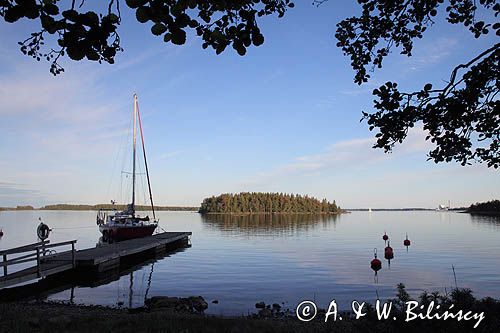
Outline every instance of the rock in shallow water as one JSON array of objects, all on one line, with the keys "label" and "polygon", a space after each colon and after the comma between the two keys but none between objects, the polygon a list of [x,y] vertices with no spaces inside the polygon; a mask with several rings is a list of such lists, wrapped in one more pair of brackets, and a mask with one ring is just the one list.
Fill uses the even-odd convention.
[{"label": "rock in shallow water", "polygon": [[202,312],[208,308],[208,304],[203,297],[199,296],[192,296],[188,298],[183,298],[163,296],[155,296],[145,300],[145,306],[151,310],[172,310],[178,312]]},{"label": "rock in shallow water", "polygon": [[261,318],[269,318],[273,317],[273,311],[268,308],[263,308],[265,309],[261,309],[258,314]]},{"label": "rock in shallow water", "polygon": [[192,296],[187,299],[191,302],[192,307],[197,311],[200,312],[202,312],[208,308],[208,304],[204,299],[203,297],[199,296],[196,297]]},{"label": "rock in shallow water", "polygon": [[145,300],[145,304],[148,308],[152,309],[163,308],[174,308],[180,303],[180,299],[177,297],[159,296],[155,296]]},{"label": "rock in shallow water", "polygon": [[264,309],[266,306],[265,302],[262,301],[257,303],[256,302],[255,307],[258,309]]}]

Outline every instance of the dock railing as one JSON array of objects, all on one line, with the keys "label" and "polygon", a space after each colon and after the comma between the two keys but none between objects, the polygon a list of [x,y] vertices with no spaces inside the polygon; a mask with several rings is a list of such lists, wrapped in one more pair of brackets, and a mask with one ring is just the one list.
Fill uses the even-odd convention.
[{"label": "dock railing", "polygon": [[[0,250],[0,255],[2,258],[0,265],[3,269],[3,276],[7,276],[8,272],[8,267],[36,260],[37,274],[39,278],[43,276],[43,270],[42,263],[60,254],[58,253],[54,254],[52,249],[61,247],[71,245],[71,255],[71,259],[73,268],[76,268],[75,251],[76,253],[75,246],[76,240],[67,241],[53,244],[48,244],[51,242],[47,240],[6,250]],[[20,255],[10,259],[7,257],[13,255]]]}]

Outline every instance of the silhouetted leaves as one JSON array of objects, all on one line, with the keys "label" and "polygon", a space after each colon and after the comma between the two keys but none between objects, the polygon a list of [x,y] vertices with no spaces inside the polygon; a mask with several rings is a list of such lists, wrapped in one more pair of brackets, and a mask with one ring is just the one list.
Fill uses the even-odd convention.
[{"label": "silhouetted leaves", "polygon": [[[391,151],[395,144],[403,142],[407,135],[408,129],[418,122],[422,122],[424,130],[429,133],[426,139],[435,144],[436,148],[429,152],[429,159],[439,162],[449,162],[453,160],[465,165],[473,161],[485,162],[490,167],[498,168],[500,164],[500,102],[496,96],[500,87],[500,44],[496,44],[468,63],[457,67],[453,72],[449,84],[442,89],[432,90],[432,84],[426,84],[421,91],[406,93],[400,92],[396,83],[388,82],[372,92],[377,98],[374,102],[374,106],[377,111],[371,114],[363,112],[363,118],[367,120],[370,130],[378,128],[376,148],[383,148],[386,152]],[[460,69],[468,69],[459,79],[458,76]]]},{"label": "silhouetted leaves", "polygon": [[[500,108],[497,96],[500,88],[499,77],[499,52],[500,44],[496,44],[467,63],[456,67],[451,76],[450,81],[444,88],[436,89],[428,82],[421,91],[411,92],[402,92],[396,83],[388,82],[373,91],[375,113],[363,112],[363,119],[367,120],[370,130],[378,129],[375,147],[390,152],[395,144],[403,142],[410,128],[421,122],[429,134],[427,138],[437,146],[429,154],[429,158],[437,163],[455,161],[465,165],[473,161],[484,162],[490,167],[498,168],[500,164]],[[362,10],[361,15],[348,18],[338,23],[336,32],[337,44],[350,59],[355,73],[354,81],[360,85],[370,79],[369,71],[382,67],[382,60],[395,48],[399,48],[401,54],[412,56],[413,40],[422,38],[425,31],[434,23],[433,19],[444,4],[444,0],[358,0]],[[462,24],[472,32],[476,39],[494,30],[499,35],[500,24],[494,22],[490,23],[476,19],[477,6],[481,6],[495,18],[500,15],[500,4],[494,0],[450,0],[445,8],[447,21],[452,24]]]},{"label": "silhouetted leaves", "polygon": [[[202,48],[212,47],[218,55],[230,45],[241,55],[246,54],[247,48],[252,45],[259,46],[265,41],[257,24],[258,17],[276,14],[281,18],[288,8],[295,7],[289,0],[239,0],[231,1],[209,0],[125,0],[126,5],[134,11],[138,22],[151,25],[151,33],[156,36],[162,36],[165,42],[181,45],[186,43],[188,30],[192,30],[203,39]],[[7,22],[12,23],[24,18],[40,20],[41,31],[34,33],[27,39],[21,43],[21,52],[38,60],[42,58],[52,62],[50,70],[55,75],[63,71],[57,60],[66,54],[73,60],[81,60],[85,58],[94,61],[113,63],[116,53],[122,50],[117,29],[120,23],[120,0],[108,0],[108,10],[104,13],[82,10],[87,1],[81,0],[77,7],[74,1],[63,3],[56,0],[37,1],[33,0],[14,1],[10,0],[0,0],[0,15]],[[57,35],[57,43],[61,49],[55,50],[43,51],[44,39],[45,34]]]}]

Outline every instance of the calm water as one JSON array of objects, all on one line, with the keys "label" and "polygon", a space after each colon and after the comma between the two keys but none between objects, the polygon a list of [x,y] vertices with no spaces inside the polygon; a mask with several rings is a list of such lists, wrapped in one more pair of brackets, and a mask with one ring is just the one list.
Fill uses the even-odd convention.
[{"label": "calm water", "polygon": [[[48,299],[73,301],[77,303],[134,306],[142,306],[145,296],[163,295],[184,297],[201,294],[208,301],[219,300],[219,304],[209,304],[208,313],[231,315],[239,315],[254,311],[254,304],[259,301],[285,303],[291,310],[302,299],[316,299],[317,303],[325,307],[334,297],[342,308],[347,308],[352,300],[375,300],[377,291],[381,298],[394,297],[396,283],[404,282],[412,295],[417,295],[423,290],[444,290],[454,286],[452,264],[456,271],[458,286],[471,288],[477,296],[492,296],[500,299],[500,218],[476,217],[459,213],[426,211],[422,212],[355,212],[336,217],[290,216],[262,216],[246,217],[212,216],[205,218],[196,213],[186,212],[160,212],[161,227],[168,231],[192,231],[192,247],[138,267],[133,271],[103,285],[92,287],[79,286],[50,295]],[[49,211],[21,211],[17,212],[0,212],[0,225],[6,233],[0,241],[0,249],[22,245],[36,241],[36,228],[39,216],[54,229],[50,238],[52,242],[78,239],[77,249],[96,246],[99,236],[95,223],[95,212]],[[382,238],[385,229],[389,235],[395,255],[389,266],[385,259],[376,284],[370,265],[374,248],[378,248],[379,257],[383,257],[384,242]],[[407,232],[412,243],[408,250],[402,244]]]}]

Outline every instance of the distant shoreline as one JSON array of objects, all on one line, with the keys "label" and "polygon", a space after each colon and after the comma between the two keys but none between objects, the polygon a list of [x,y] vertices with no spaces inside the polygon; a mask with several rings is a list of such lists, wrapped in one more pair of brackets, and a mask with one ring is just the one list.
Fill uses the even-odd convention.
[{"label": "distant shoreline", "polygon": [[[108,204],[84,205],[62,204],[56,204],[54,205],[48,205],[38,208],[31,206],[2,207],[0,207],[0,211],[37,211],[50,210],[73,211],[97,211],[101,209],[111,209],[122,210],[127,207],[124,205],[115,205],[115,206]],[[198,211],[199,207],[181,206],[154,206],[155,211]],[[151,210],[151,206],[144,206],[140,205],[135,207],[137,211],[144,211]]]},{"label": "distant shoreline", "polygon": [[[226,215],[237,216],[260,215],[266,215],[270,214],[275,215],[338,215],[358,211],[362,212],[401,211],[436,211],[435,209],[427,208],[372,208],[371,210],[367,208],[345,209],[338,212],[251,212],[208,212],[200,213],[199,211],[199,207],[185,206],[154,206],[155,211],[180,211],[197,212],[202,215]],[[86,211],[97,211],[101,209],[112,209],[113,207],[108,204],[86,205],[56,204],[58,205],[49,205],[37,208],[30,206],[4,207],[0,207],[0,211]],[[451,212],[468,213],[466,214],[485,216],[500,216],[500,212],[496,211],[471,211],[466,208],[459,209],[451,209],[447,211]],[[136,211],[146,211],[151,210],[151,206],[136,206]],[[121,210],[125,209],[125,205],[116,205],[114,208],[117,210]]]},{"label": "distant shoreline", "polygon": [[431,208],[357,208],[355,209],[345,209],[348,211],[394,211],[435,211],[435,209]]}]

